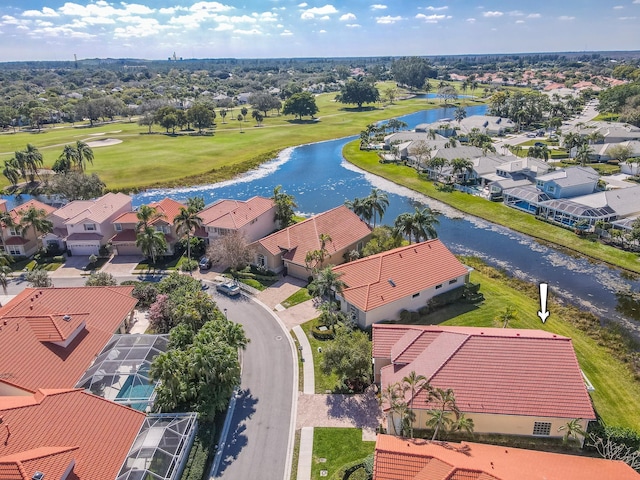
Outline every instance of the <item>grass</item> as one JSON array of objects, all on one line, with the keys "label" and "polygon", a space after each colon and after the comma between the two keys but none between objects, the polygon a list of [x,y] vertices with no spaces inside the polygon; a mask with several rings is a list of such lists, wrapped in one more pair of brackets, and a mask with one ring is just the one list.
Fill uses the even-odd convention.
[{"label": "grass", "polygon": [[338,388],[340,384],[340,378],[334,373],[327,375],[322,371],[322,367],[324,359],[324,353],[318,350],[327,346],[332,340],[317,340],[311,333],[312,328],[317,319],[313,319],[302,324],[301,327],[307,336],[311,347],[313,358],[315,382],[315,393],[323,394],[328,392],[332,392]]},{"label": "grass", "polygon": [[312,299],[312,297],[309,293],[308,289],[306,287],[300,289],[294,293],[281,303],[282,307],[288,308],[304,302],[308,300]]},{"label": "grass", "polygon": [[610,113],[600,113],[595,118],[594,116],[593,121],[604,121],[613,122],[618,121],[619,115],[620,114]]},{"label": "grass", "polygon": [[509,328],[541,329],[571,338],[580,366],[596,389],[591,394],[596,411],[608,425],[628,426],[640,432],[640,405],[636,400],[640,395],[640,385],[628,365],[613,356],[605,339],[596,340],[570,322],[577,316],[575,308],[561,306],[551,298],[548,307],[551,314],[546,323],[542,324],[537,316],[539,305],[536,292],[537,286],[530,284],[531,291],[523,291],[522,284],[513,284],[514,280],[500,274],[494,269],[463,259],[467,263],[477,269],[471,275],[471,282],[481,284],[481,290],[486,300],[478,306],[472,306],[455,304],[437,311],[428,316],[430,324],[483,327],[501,326],[493,318],[507,306],[512,306],[518,313],[518,319],[509,324]]},{"label": "grass", "polygon": [[134,270],[137,271],[144,271],[148,273],[153,272],[160,270],[177,270],[180,264],[186,257],[181,256],[177,257],[170,257],[161,257],[157,259],[155,263],[151,263],[151,260],[149,259],[144,260],[137,264]]},{"label": "grass", "polygon": [[[127,121],[88,128],[67,127],[43,129],[41,133],[24,132],[0,135],[0,162],[11,158],[16,150],[24,149],[27,143],[33,143],[43,154],[45,167],[51,167],[65,144],[81,140],[113,138],[123,142],[112,146],[96,147],[94,164],[87,168],[88,173],[98,173],[109,189],[125,191],[163,186],[168,187],[211,183],[231,178],[275,157],[280,150],[292,146],[358,134],[367,124],[439,106],[436,102],[413,98],[388,105],[379,104],[360,110],[334,101],[335,92],[316,96],[319,113],[317,121],[296,121],[291,117],[270,113],[259,128],[253,121],[240,122],[232,120],[238,112],[230,111],[225,124],[219,119],[213,136],[164,135],[159,126],[154,126],[154,133],[148,134],[148,128]],[[0,187],[8,185],[6,179],[0,177]],[[465,100],[464,104],[480,104],[471,100]],[[239,135],[241,124],[245,134]]]},{"label": "grass", "polygon": [[291,471],[290,480],[297,480],[297,468],[299,461],[300,448],[300,444],[301,430],[296,430],[295,433],[294,446],[292,454],[292,461],[291,465],[292,465]]},{"label": "grass", "polygon": [[508,207],[501,203],[496,203],[458,191],[449,192],[439,190],[433,182],[424,180],[413,168],[394,164],[381,164],[375,152],[360,151],[358,141],[347,143],[342,153],[348,161],[363,169],[443,202],[461,211],[507,227],[546,242],[560,246],[592,258],[635,272],[640,274],[640,257],[633,253],[624,251],[599,243],[579,238],[572,231],[539,221],[533,216]]},{"label": "grass", "polygon": [[544,137],[538,137],[540,138],[531,139],[521,143],[517,145],[519,146],[528,147],[533,147],[538,142],[546,144],[548,146],[558,146],[560,142],[556,141],[550,141],[548,138]]},{"label": "grass", "polygon": [[[366,442],[362,442],[362,430],[353,428],[314,428],[312,471],[311,476],[312,480],[321,480],[321,478],[329,478],[344,465],[364,458],[375,451],[375,442],[370,441]],[[322,469],[327,471],[326,477],[321,477],[320,473]],[[327,459],[323,463],[319,459]]]}]

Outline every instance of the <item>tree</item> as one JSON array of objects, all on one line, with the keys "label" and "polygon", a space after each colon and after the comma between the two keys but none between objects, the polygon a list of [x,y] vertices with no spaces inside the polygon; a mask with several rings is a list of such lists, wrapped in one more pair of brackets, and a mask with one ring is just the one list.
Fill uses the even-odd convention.
[{"label": "tree", "polygon": [[577,152],[575,157],[576,161],[580,163],[581,166],[585,166],[590,160],[591,156],[593,152],[591,147],[587,144],[583,144],[578,147]]},{"label": "tree", "polygon": [[474,165],[470,160],[462,158],[454,158],[450,163],[453,182],[456,184],[461,174],[463,176],[463,180],[469,176],[473,171]]},{"label": "tree", "polygon": [[20,172],[18,164],[15,157],[4,161],[3,175],[8,179],[12,186],[16,187],[20,177]]},{"label": "tree", "polygon": [[262,122],[264,118],[262,114],[257,110],[253,110],[252,113],[252,118],[254,118],[255,119],[257,124],[260,125]]},{"label": "tree", "polygon": [[[399,383],[392,383],[394,384],[389,384],[382,390],[380,398],[380,403],[383,407],[388,407],[391,423],[393,429],[394,435],[399,435],[394,417],[396,413],[401,415],[400,422],[401,426],[403,422],[402,415],[403,411],[406,404],[404,400],[404,391]],[[401,430],[399,434],[403,434]]]},{"label": "tree", "polygon": [[223,124],[225,123],[225,119],[227,115],[227,110],[224,108],[223,108],[219,110],[220,117],[222,118],[222,122]]},{"label": "tree", "polygon": [[248,101],[251,106],[255,109],[259,111],[263,112],[264,116],[268,116],[268,112],[275,109],[279,110],[282,106],[281,101],[276,97],[268,93],[254,93],[249,97]]},{"label": "tree", "polygon": [[212,113],[212,110],[206,105],[201,103],[197,103],[190,108],[187,112],[187,120],[199,130],[197,131],[201,134],[203,129],[208,128],[212,126],[215,118]]},{"label": "tree", "polygon": [[75,158],[77,154],[76,149],[71,145],[65,145],[61,154],[58,158],[54,164],[52,168],[54,172],[59,173],[68,173],[76,162]]},{"label": "tree", "polygon": [[432,70],[427,60],[420,57],[406,57],[395,60],[391,65],[391,73],[397,83],[405,85],[412,89],[423,88],[428,77],[432,76]]},{"label": "tree", "polygon": [[427,426],[434,429],[432,440],[436,440],[441,428],[448,429],[453,426],[454,420],[449,416],[452,412],[457,418],[460,412],[456,404],[455,395],[452,389],[433,388],[427,402],[429,404],[434,404],[434,408],[427,410],[430,418],[427,422]]},{"label": "tree", "polygon": [[508,306],[498,314],[495,318],[496,322],[498,322],[503,328],[507,328],[510,322],[514,321],[518,319],[518,314],[516,310],[512,306]]},{"label": "tree", "polygon": [[367,244],[364,247],[362,251],[362,256],[364,257],[390,250],[401,246],[402,241],[402,237],[395,232],[391,227],[384,225],[373,228],[371,238]]},{"label": "tree", "polygon": [[437,172],[437,180],[439,180],[442,175],[442,171],[445,166],[449,165],[449,161],[444,158],[440,157],[429,158],[425,165],[430,170]]},{"label": "tree", "polygon": [[87,162],[93,165],[94,155],[92,150],[86,143],[81,141],[77,141],[75,149],[76,151],[75,162],[77,167],[80,172],[84,172],[86,170]]},{"label": "tree", "polygon": [[275,220],[277,222],[280,229],[286,228],[294,223],[293,218],[295,214],[294,210],[297,206],[293,195],[289,195],[282,190],[282,186],[279,185],[274,188],[272,197],[271,198],[274,202],[276,207]]},{"label": "tree", "polygon": [[254,249],[250,247],[245,237],[241,232],[236,230],[231,232],[216,239],[209,247],[207,251],[207,256],[212,259],[213,263],[220,265],[227,265],[233,270],[237,271],[242,269],[253,261],[255,253]]},{"label": "tree", "polygon": [[26,211],[21,211],[20,225],[25,229],[32,228],[37,243],[40,234],[45,234],[51,232],[53,229],[53,223],[45,217],[48,215],[44,209],[39,209],[31,205]]},{"label": "tree", "polygon": [[148,133],[151,134],[153,124],[156,123],[154,114],[151,112],[146,112],[138,118],[138,125],[143,126],[147,126],[148,128]]},{"label": "tree", "polygon": [[309,292],[315,297],[321,299],[327,298],[331,302],[335,297],[336,292],[341,295],[346,285],[340,278],[343,274],[334,271],[332,266],[328,266],[321,269],[317,272],[313,281],[309,285]]},{"label": "tree", "polygon": [[365,387],[369,385],[371,378],[371,343],[366,333],[359,330],[349,331],[346,329],[339,329],[336,334],[333,342],[324,348],[323,371],[327,374],[334,372],[341,378],[343,384],[354,391],[362,391]]},{"label": "tree", "polygon": [[376,188],[372,188],[370,195],[365,198],[364,202],[366,210],[370,212],[372,216],[373,220],[373,227],[375,228],[376,224],[376,220],[379,215],[380,221],[381,221],[386,210],[389,205],[388,197],[386,193]]},{"label": "tree", "polygon": [[117,285],[117,281],[113,275],[107,272],[97,272],[91,274],[87,279],[84,286],[113,286]]},{"label": "tree", "polygon": [[136,212],[137,222],[136,227],[136,231],[144,230],[149,227],[156,220],[164,217],[164,213],[158,212],[157,208],[146,205],[141,205]]},{"label": "tree", "polygon": [[[409,374],[402,379],[403,390],[408,390],[410,393],[409,408],[413,413],[413,402],[415,397],[421,390],[425,388],[429,390],[431,388],[428,384],[427,378],[425,376],[417,374],[415,371],[411,371]],[[410,438],[413,438],[413,421],[410,425]]]},{"label": "tree", "polygon": [[305,263],[308,268],[312,269],[313,272],[316,273],[318,269],[322,266],[325,260],[331,257],[331,255],[326,247],[327,243],[332,242],[332,237],[328,234],[321,233],[319,236],[320,244],[320,248],[315,250],[307,251],[305,258]]},{"label": "tree", "polygon": [[539,158],[548,161],[550,152],[546,144],[539,146],[535,146],[529,147],[527,152],[527,156],[533,158]]},{"label": "tree", "polygon": [[344,104],[356,104],[359,110],[364,103],[374,103],[380,100],[380,94],[377,88],[371,82],[363,81],[350,80],[341,87],[341,91],[336,97],[337,101]]},{"label": "tree", "polygon": [[191,260],[191,244],[190,240],[191,236],[202,224],[202,218],[198,216],[197,209],[181,207],[178,215],[175,216],[173,223],[176,228],[178,234],[182,235],[186,234],[187,238],[187,256],[188,260]]},{"label": "tree", "polygon": [[439,224],[435,214],[429,207],[425,207],[421,210],[416,206],[414,213],[404,213],[399,215],[394,222],[394,229],[397,235],[406,235],[410,243],[414,237],[417,243],[428,239],[437,238],[437,233],[435,229],[435,225]]},{"label": "tree", "polygon": [[313,118],[315,114],[319,111],[314,96],[308,92],[301,92],[293,95],[285,101],[282,113],[285,115],[293,114],[297,118],[302,119],[303,116],[309,116]]},{"label": "tree", "polygon": [[617,161],[619,163],[624,163],[631,159],[633,163],[634,162],[639,160],[636,158],[631,158],[634,153],[633,147],[618,144],[613,146],[609,148],[607,152],[610,158]]},{"label": "tree", "polygon": [[47,271],[43,269],[34,269],[30,271],[25,275],[26,281],[34,288],[47,288],[52,286],[52,282],[49,276]]},{"label": "tree", "polygon": [[466,110],[462,107],[457,107],[454,113],[454,118],[458,123],[459,124],[462,120],[466,118],[467,114]]},{"label": "tree", "polygon": [[455,88],[447,85],[438,89],[437,95],[446,103],[452,101],[457,100],[458,96]]},{"label": "tree", "polygon": [[568,443],[569,439],[581,441],[586,437],[586,433],[582,427],[581,423],[582,419],[572,419],[564,425],[560,426],[558,429],[559,432],[564,432],[563,437],[563,442],[564,444]]},{"label": "tree", "polygon": [[94,172],[90,175],[75,171],[72,171],[62,175],[55,175],[50,181],[46,189],[51,194],[56,194],[61,196],[69,201],[78,200],[86,200],[99,197],[103,195],[105,187],[104,183]]},{"label": "tree", "polygon": [[138,231],[136,237],[136,246],[140,248],[142,252],[147,258],[151,259],[152,264],[155,264],[158,256],[164,253],[167,249],[167,242],[164,233],[150,226],[146,226]]},{"label": "tree", "polygon": [[43,156],[35,146],[31,144],[27,144],[26,149],[22,153],[21,157],[24,163],[24,169],[29,178],[29,181],[33,182],[38,175],[38,171],[43,165]]},{"label": "tree", "polygon": [[246,121],[246,117],[248,113],[248,109],[246,107],[242,107],[240,111],[241,114],[244,121]]},{"label": "tree", "polygon": [[6,265],[1,265],[0,268],[0,286],[2,287],[5,297],[7,294],[7,289],[9,281],[9,276],[11,272],[11,268]]}]

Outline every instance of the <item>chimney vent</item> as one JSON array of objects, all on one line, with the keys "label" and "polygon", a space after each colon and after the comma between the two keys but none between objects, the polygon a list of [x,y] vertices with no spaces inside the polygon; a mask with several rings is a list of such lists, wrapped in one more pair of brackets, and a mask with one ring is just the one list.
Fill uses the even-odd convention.
[{"label": "chimney vent", "polygon": [[68,321],[67,322],[71,320],[71,316],[67,314],[62,317],[64,321]]},{"label": "chimney vent", "polygon": [[45,476],[44,473],[40,472],[41,471],[36,471],[32,477],[32,480],[44,480]]}]

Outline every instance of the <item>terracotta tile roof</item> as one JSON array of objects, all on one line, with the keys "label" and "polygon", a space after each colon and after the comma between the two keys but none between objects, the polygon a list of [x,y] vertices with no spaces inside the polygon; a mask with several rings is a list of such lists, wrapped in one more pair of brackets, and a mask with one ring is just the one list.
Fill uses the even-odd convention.
[{"label": "terracotta tile roof", "polygon": [[89,201],[74,201],[61,208],[56,211],[56,215],[65,220],[65,224],[75,224],[87,219],[97,223],[101,223],[107,219],[118,210],[131,203],[131,197],[121,193],[112,193],[110,192],[95,200]]},{"label": "terracotta tile roof", "polygon": [[19,222],[25,212],[31,207],[33,207],[39,210],[44,210],[46,213],[48,215],[56,211],[56,208],[46,204],[34,199],[32,199],[22,204],[17,206],[10,211],[10,214],[14,222]]},{"label": "terracotta tile roof", "polygon": [[25,237],[17,236],[10,236],[5,242],[6,245],[23,245],[27,244],[30,240],[23,238]]},{"label": "terracotta tile roof", "polygon": [[73,233],[66,238],[67,241],[92,241],[90,240],[98,241],[102,239],[103,235],[96,233],[86,233]]},{"label": "terracotta tile roof", "polygon": [[[255,242],[261,245],[274,256],[284,251],[288,252],[282,257],[296,264],[304,265],[307,252],[321,248],[319,234],[329,234],[332,240],[324,247],[332,254],[364,239],[372,233],[369,226],[345,206],[339,206],[298,223]],[[341,257],[337,262],[343,262]]]},{"label": "terracotta tile roof", "polygon": [[201,211],[199,215],[203,220],[203,225],[207,227],[214,227],[235,230],[243,227],[267,212],[275,206],[272,199],[257,196],[251,198],[246,201],[234,200],[220,200]]},{"label": "terracotta tile roof", "polygon": [[41,447],[0,457],[0,480],[32,480],[34,474],[39,471],[43,473],[46,472],[46,478],[58,479],[62,477],[69,468],[71,464],[75,462],[74,457],[77,453],[78,447]]},{"label": "terracotta tile roof", "polygon": [[137,235],[135,230],[131,229],[126,229],[117,233],[111,238],[110,242],[135,242],[137,239]]},{"label": "terracotta tile roof", "polygon": [[159,221],[165,221],[166,223],[173,224],[174,219],[180,212],[180,208],[186,208],[186,205],[175,200],[166,197],[158,202],[149,203],[149,207],[156,208],[157,212],[163,214],[165,218],[157,219],[151,223],[156,223]]},{"label": "terracotta tile roof", "polygon": [[132,211],[133,212],[126,212],[117,217],[113,220],[113,223],[130,224],[137,224],[138,220],[137,213]]},{"label": "terracotta tile roof", "polygon": [[[27,288],[0,309],[0,353],[0,376],[13,384],[31,390],[43,387],[58,388],[72,388],[138,301],[131,296],[132,286],[84,287],[39,289]],[[51,342],[63,342],[72,340],[66,348]],[[71,317],[68,322],[62,318],[65,314]]]},{"label": "terracotta tile roof", "polygon": [[367,257],[335,267],[333,271],[342,273],[341,280],[349,287],[343,290],[343,297],[362,311],[369,311],[384,305],[467,274],[468,270],[444,245],[441,241],[436,239],[391,250]]},{"label": "terracotta tile roof", "polygon": [[8,425],[11,433],[5,441],[6,429],[0,428],[0,462],[8,457],[12,461],[22,458],[33,458],[27,461],[29,470],[45,472],[45,479],[62,478],[58,470],[70,459],[75,460],[74,473],[80,480],[112,480],[116,477],[145,418],[142,413],[79,390],[68,390],[63,392],[40,391],[32,396],[36,401],[24,406],[6,408],[3,402],[7,397],[0,397],[0,414],[3,418],[3,427]]},{"label": "terracotta tile roof", "polygon": [[434,442],[414,439],[406,439],[385,435],[378,435],[376,445],[374,465],[374,480],[545,480],[553,479],[572,480],[599,480],[603,479],[632,480],[640,480],[640,475],[623,462],[579,456],[544,452],[491,445],[464,442],[458,443]]},{"label": "terracotta tile roof", "polygon": [[[404,326],[405,331],[416,330],[421,335],[400,336],[402,326],[390,325],[373,325],[374,353],[388,359],[396,358],[397,363],[381,368],[381,386],[398,382],[412,371],[425,376],[433,387],[453,388],[457,403],[463,412],[592,419],[596,418],[570,338],[538,330],[460,327]],[[414,402],[427,407],[425,391],[418,394]],[[402,347],[396,350],[393,341],[395,337]],[[407,345],[409,337],[414,342]]]}]

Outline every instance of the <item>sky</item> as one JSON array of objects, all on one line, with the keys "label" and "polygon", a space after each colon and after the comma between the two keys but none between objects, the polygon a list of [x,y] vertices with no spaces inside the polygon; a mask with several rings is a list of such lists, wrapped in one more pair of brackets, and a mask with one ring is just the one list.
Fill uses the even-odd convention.
[{"label": "sky", "polygon": [[640,50],[640,0],[455,0],[451,1],[379,0],[322,0],[318,1],[258,0],[195,1],[191,0],[135,0],[130,2],[106,0],[0,0],[0,61],[41,60],[73,60],[74,54],[79,58],[127,58],[166,59],[174,54],[183,58],[238,58],[392,56],[577,51]]}]

